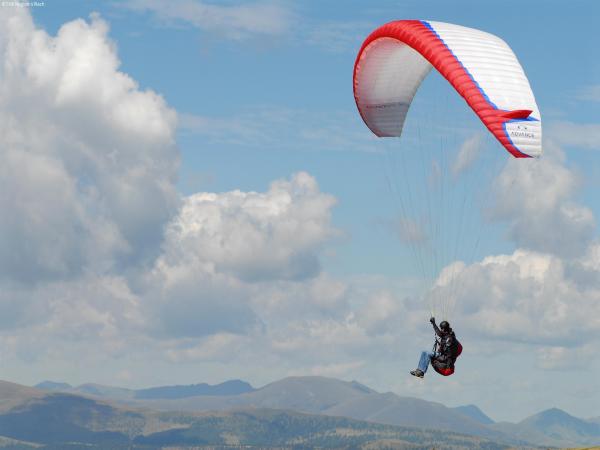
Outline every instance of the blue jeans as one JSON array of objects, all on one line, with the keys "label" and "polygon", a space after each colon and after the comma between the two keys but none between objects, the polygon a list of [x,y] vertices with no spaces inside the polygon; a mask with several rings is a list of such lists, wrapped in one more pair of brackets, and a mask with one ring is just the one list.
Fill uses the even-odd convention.
[{"label": "blue jeans", "polygon": [[426,373],[430,362],[432,357],[433,358],[435,354],[432,352],[423,351],[421,354],[420,360],[418,365],[418,369],[420,370],[424,373]]}]

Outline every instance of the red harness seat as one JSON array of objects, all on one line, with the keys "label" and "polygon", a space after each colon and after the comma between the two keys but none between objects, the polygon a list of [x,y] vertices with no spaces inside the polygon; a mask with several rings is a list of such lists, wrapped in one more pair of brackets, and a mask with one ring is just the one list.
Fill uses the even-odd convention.
[{"label": "red harness seat", "polygon": [[[453,374],[454,372],[454,363],[449,367],[441,368],[432,363],[434,370],[438,373],[443,376],[449,376]],[[458,343],[455,361],[457,357],[458,358],[462,352],[463,348],[459,341]]]},{"label": "red harness seat", "polygon": [[450,367],[442,369],[435,366],[433,366],[435,371],[441,375],[445,376],[449,376],[453,374],[454,372],[454,367]]}]

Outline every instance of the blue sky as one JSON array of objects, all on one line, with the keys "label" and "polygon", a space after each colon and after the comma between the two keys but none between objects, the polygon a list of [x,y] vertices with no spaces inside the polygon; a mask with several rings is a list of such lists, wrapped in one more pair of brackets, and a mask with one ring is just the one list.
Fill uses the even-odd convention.
[{"label": "blue sky", "polygon": [[[317,374],[359,380],[379,390],[437,400],[452,405],[475,403],[496,419],[516,420],[554,405],[584,418],[597,415],[596,363],[589,363],[600,332],[600,248],[596,231],[600,86],[600,63],[595,55],[600,36],[596,23],[600,8],[594,1],[504,1],[501,6],[479,1],[281,2],[226,2],[133,0],[120,2],[58,1],[29,9],[2,8],[1,35],[4,66],[0,119],[13,127],[1,143],[9,168],[0,173],[0,186],[16,195],[0,200],[15,220],[0,219],[3,240],[0,355],[5,379],[33,384],[45,379],[133,386],[221,381],[238,377],[259,386],[284,376]],[[397,237],[398,209],[385,179],[401,145],[414,145],[421,130],[420,146],[440,139],[455,150],[473,138],[486,150],[503,152],[443,78],[432,72],[415,98],[402,142],[374,138],[358,116],[352,93],[352,69],[359,46],[372,29],[388,21],[409,18],[430,19],[478,28],[500,36],[511,46],[527,73],[543,118],[545,156],[534,164],[507,165],[502,152],[474,178],[476,182],[498,179],[490,225],[473,218],[473,227],[485,227],[485,242],[458,272],[465,289],[452,318],[466,349],[455,377],[445,380],[429,375],[423,383],[407,374],[431,339],[422,279],[409,250]],[[502,188],[503,182],[518,186],[520,195]]]}]

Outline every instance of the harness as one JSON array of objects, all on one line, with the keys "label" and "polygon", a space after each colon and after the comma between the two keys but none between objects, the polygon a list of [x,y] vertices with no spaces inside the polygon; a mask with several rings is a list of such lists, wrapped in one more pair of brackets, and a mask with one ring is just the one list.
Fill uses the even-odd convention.
[{"label": "harness", "polygon": [[441,375],[446,376],[452,375],[454,372],[454,363],[458,357],[462,352],[463,348],[460,342],[454,336],[455,344],[455,348],[452,355],[446,355],[441,353],[442,350],[448,351],[443,344],[442,338],[441,338],[436,335],[436,337],[433,349],[434,356],[431,361],[431,364],[435,371]]}]

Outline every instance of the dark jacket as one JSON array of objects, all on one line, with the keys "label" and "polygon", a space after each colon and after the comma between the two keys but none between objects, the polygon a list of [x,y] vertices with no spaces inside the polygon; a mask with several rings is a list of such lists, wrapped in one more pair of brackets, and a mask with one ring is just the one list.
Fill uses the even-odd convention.
[{"label": "dark jacket", "polygon": [[454,366],[454,363],[458,355],[459,344],[454,332],[451,329],[446,333],[439,329],[439,328],[434,322],[433,326],[437,336],[435,345],[434,346],[434,351],[435,355],[432,361],[433,364],[440,368],[449,368]]}]

